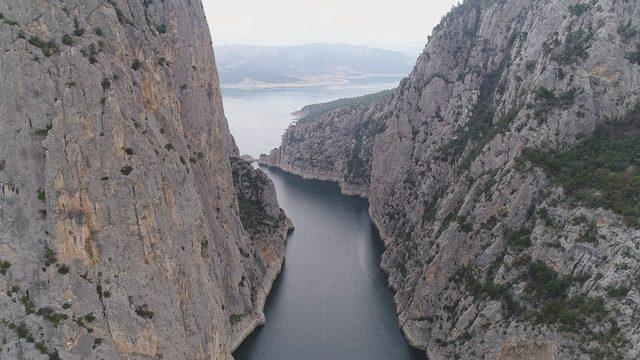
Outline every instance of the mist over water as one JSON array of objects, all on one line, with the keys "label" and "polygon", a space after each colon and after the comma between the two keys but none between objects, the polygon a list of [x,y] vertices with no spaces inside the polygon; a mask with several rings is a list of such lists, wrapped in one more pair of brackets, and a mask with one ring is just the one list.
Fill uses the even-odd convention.
[{"label": "mist over water", "polygon": [[387,286],[386,275],[379,268],[382,244],[368,214],[367,200],[341,195],[337,184],[302,179],[275,169],[262,168],[274,182],[280,203],[297,227],[288,240],[283,271],[275,285],[266,306],[267,324],[253,333],[233,355],[237,360],[289,360],[312,359],[324,360],[349,359],[357,360],[424,359],[424,354],[410,348],[399,329],[393,303],[393,293]]}]

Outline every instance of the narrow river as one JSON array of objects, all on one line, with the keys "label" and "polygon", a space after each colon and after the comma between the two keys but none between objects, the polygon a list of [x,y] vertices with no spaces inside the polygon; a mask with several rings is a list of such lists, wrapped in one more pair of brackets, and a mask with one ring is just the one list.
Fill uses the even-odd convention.
[{"label": "narrow river", "polygon": [[274,182],[281,206],[292,220],[296,228],[288,240],[285,262],[282,273],[274,286],[266,307],[267,324],[253,333],[233,355],[237,360],[324,360],[356,360],[425,359],[424,354],[410,348],[398,327],[393,305],[393,293],[387,286],[386,276],[379,268],[382,244],[368,214],[368,203],[361,198],[342,196],[336,184],[307,180],[273,169],[262,168]]}]

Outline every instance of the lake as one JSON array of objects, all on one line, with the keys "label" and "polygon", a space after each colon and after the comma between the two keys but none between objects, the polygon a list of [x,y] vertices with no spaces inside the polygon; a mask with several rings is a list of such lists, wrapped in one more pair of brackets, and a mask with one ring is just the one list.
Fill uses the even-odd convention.
[{"label": "lake", "polygon": [[281,206],[292,220],[296,228],[288,240],[283,271],[274,286],[265,309],[267,324],[253,333],[233,355],[238,360],[317,360],[384,360],[425,359],[425,354],[411,348],[404,338],[398,326],[394,308],[392,291],[388,288],[386,275],[379,266],[383,245],[368,214],[368,203],[364,199],[342,195],[336,184],[304,179],[278,170],[261,167],[274,182]]},{"label": "lake", "polygon": [[298,110],[307,105],[335,100],[341,98],[359,96],[397,87],[398,81],[381,83],[350,85],[337,86],[309,89],[299,89],[260,91],[252,91],[228,89],[222,88],[224,106],[230,129],[235,138],[241,154],[248,154],[257,158],[261,153],[268,153],[274,148],[280,145],[281,137],[285,130],[294,119],[291,113]]}]

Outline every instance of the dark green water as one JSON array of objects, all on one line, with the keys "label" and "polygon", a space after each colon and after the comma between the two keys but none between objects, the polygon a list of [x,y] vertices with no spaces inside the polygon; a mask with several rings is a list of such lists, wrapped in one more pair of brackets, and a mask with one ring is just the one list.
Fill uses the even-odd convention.
[{"label": "dark green water", "polygon": [[386,276],[379,268],[382,244],[368,214],[368,203],[361,198],[342,196],[336,184],[307,180],[273,169],[262,168],[274,182],[281,206],[297,227],[288,240],[285,262],[282,273],[275,284],[266,307],[267,324],[253,333],[233,355],[237,360],[316,360],[359,360],[426,359],[424,354],[410,348],[398,327],[393,304],[393,293],[387,286]]}]

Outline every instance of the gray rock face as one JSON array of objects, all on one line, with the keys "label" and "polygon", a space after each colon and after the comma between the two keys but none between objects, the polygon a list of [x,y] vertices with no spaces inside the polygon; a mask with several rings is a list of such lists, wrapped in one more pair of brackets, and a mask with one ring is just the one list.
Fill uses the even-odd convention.
[{"label": "gray rock face", "polygon": [[[261,174],[248,167],[243,176],[263,179],[251,184],[233,179],[231,163],[238,154],[224,117],[211,40],[200,1],[75,1],[53,2],[11,0],[0,2],[0,211],[0,337],[0,359],[206,359],[226,359],[248,333],[264,321],[263,309],[265,298],[282,263],[284,240],[290,224],[278,208],[272,184]],[[242,194],[256,194],[255,203],[270,216],[269,228],[252,229],[251,237],[241,223]]]},{"label": "gray rock face", "polygon": [[[410,77],[403,81],[391,100],[367,107],[338,109],[308,124],[294,125],[287,130],[281,147],[262,157],[260,162],[308,177],[338,181],[346,192],[368,196],[371,215],[381,231],[386,247],[381,266],[388,272],[402,329],[412,345],[424,350],[430,359],[461,358],[519,359],[612,358],[634,359],[640,357],[638,307],[640,303],[640,234],[637,202],[624,208],[625,199],[637,199],[639,184],[629,179],[639,176],[638,145],[640,86],[640,8],[636,1],[468,1],[452,10],[435,30]],[[616,156],[625,157],[620,169],[613,170]],[[612,190],[624,188],[624,195],[608,197]],[[629,145],[620,150],[609,150],[621,143]],[[568,169],[581,169],[573,178]],[[609,154],[596,160],[595,154]],[[610,179],[599,184],[595,179]]]}]

